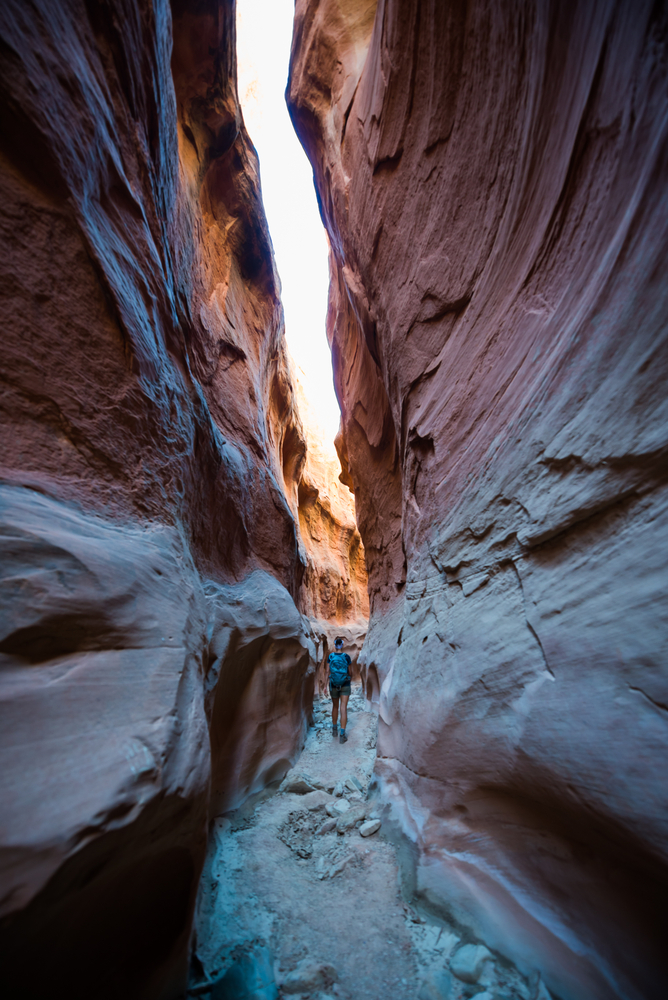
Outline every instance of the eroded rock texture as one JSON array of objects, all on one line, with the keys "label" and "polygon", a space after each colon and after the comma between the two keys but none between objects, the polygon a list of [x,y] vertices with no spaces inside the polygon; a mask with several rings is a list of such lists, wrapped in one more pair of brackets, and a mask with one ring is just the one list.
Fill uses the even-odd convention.
[{"label": "eroded rock texture", "polygon": [[3,313],[0,637],[0,863],[1,867],[0,992],[7,997],[174,997],[182,990],[191,917],[210,817],[281,774],[299,749],[313,688],[316,649],[310,626],[297,607],[304,569],[298,526],[288,498],[297,493],[305,444],[285,349],[277,280],[260,197],[257,161],[236,105],[233,0],[104,0],[7,0],[0,11],[0,212]]},{"label": "eroded rock texture", "polygon": [[370,573],[371,627],[364,654],[367,690],[380,712],[378,776],[418,849],[418,890],[527,971],[539,968],[552,991],[563,998],[658,998],[665,993],[666,805],[665,761],[668,742],[666,651],[666,302],[667,24],[665,5],[646,2],[440,3],[435,0],[297,0],[288,98],[293,119],[312,162],[333,253],[329,330],[344,421],[338,449],[354,493]]}]

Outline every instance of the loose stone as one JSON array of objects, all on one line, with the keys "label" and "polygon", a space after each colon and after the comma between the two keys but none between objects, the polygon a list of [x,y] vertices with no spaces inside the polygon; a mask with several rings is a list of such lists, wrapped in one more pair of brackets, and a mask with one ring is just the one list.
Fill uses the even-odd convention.
[{"label": "loose stone", "polygon": [[350,805],[346,799],[340,799],[335,802],[329,802],[326,806],[326,811],[329,816],[337,817],[342,815],[350,809]]},{"label": "loose stone", "polygon": [[307,794],[316,790],[313,782],[306,776],[297,772],[288,772],[283,782],[280,790],[287,793],[291,793],[303,795]]},{"label": "loose stone", "polygon": [[481,945],[468,944],[462,947],[456,952],[450,963],[451,972],[462,981],[471,984],[476,983],[479,979],[486,961],[490,960],[492,956],[488,949]]},{"label": "loose stone", "polygon": [[343,834],[354,828],[358,822],[364,820],[365,816],[365,809],[364,805],[354,805],[338,819],[336,826],[338,834]]},{"label": "loose stone", "polygon": [[315,790],[304,795],[302,803],[310,812],[326,806],[331,800],[331,796],[323,790]]},{"label": "loose stone", "polygon": [[376,833],[381,828],[381,821],[378,819],[372,819],[363,823],[359,830],[362,837],[369,837]]},{"label": "loose stone", "polygon": [[289,994],[307,993],[330,986],[339,979],[336,970],[332,965],[325,963],[316,963],[307,959],[299,963],[297,967],[284,978],[282,985],[282,993]]}]

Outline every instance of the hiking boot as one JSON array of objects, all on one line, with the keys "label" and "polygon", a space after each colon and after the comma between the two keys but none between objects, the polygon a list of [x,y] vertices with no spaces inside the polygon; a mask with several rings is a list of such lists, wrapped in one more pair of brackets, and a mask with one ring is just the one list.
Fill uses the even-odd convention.
[{"label": "hiking boot", "polygon": [[339,736],[339,740],[340,744],[344,744],[347,740],[348,738],[344,731],[342,731]]},{"label": "hiking boot", "polygon": [[338,725],[332,725],[332,736],[335,737],[338,735]]}]

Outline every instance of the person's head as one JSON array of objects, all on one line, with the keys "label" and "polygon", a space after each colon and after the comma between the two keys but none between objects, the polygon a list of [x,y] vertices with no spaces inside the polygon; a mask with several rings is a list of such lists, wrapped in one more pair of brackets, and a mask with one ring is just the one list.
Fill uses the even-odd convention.
[{"label": "person's head", "polygon": [[337,637],[336,636],[334,645],[336,650],[339,651],[343,649],[344,641],[342,637]]}]

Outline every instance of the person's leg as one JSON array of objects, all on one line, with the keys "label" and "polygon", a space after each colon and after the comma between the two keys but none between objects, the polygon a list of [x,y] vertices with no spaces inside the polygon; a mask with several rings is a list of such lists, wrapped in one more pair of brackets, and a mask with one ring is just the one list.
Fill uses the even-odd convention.
[{"label": "person's leg", "polygon": [[332,728],[336,729],[337,725],[339,705],[339,700],[338,695],[336,698],[330,687],[330,694],[332,698]]},{"label": "person's leg", "polygon": [[341,729],[345,731],[347,724],[347,707],[349,696],[347,695],[341,695],[340,702],[341,700]]}]

